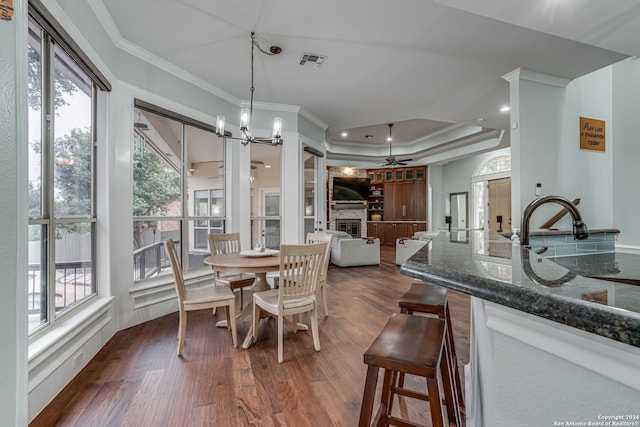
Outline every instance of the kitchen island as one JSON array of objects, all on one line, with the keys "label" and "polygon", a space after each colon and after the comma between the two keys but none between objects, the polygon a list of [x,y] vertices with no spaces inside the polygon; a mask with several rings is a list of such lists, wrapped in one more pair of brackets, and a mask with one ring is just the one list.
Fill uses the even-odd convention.
[{"label": "kitchen island", "polygon": [[[403,274],[471,295],[471,349],[466,381],[468,426],[550,426],[587,424],[625,421],[631,423],[610,425],[640,425],[640,286],[585,277],[523,248],[500,235],[489,231],[459,231],[451,233],[442,232],[400,267]],[[605,417],[623,415],[617,420]]]}]

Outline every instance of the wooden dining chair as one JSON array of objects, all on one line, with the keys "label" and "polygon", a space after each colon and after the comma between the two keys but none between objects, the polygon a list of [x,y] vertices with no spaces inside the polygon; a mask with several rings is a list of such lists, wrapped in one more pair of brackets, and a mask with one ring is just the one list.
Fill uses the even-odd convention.
[{"label": "wooden dining chair", "polygon": [[307,233],[306,244],[321,243],[327,243],[325,254],[324,263],[320,273],[320,276],[318,286],[322,296],[322,300],[325,317],[329,316],[327,301],[326,279],[327,275],[331,252],[331,246],[333,235],[326,233]]},{"label": "wooden dining chair", "polygon": [[[277,316],[278,338],[278,364],[283,362],[283,350],[284,316],[295,315],[310,311],[311,319],[311,327],[315,350],[320,351],[317,315],[317,307],[316,294],[321,270],[323,266],[327,242],[307,245],[281,245],[281,253],[279,275],[279,288],[253,294],[253,341],[256,342],[261,310]],[[294,329],[298,323],[293,322]]]},{"label": "wooden dining chair", "polygon": [[179,305],[179,329],[178,338],[179,340],[177,352],[178,356],[182,355],[185,342],[187,319],[187,312],[204,309],[214,309],[218,307],[225,307],[228,324],[231,330],[232,336],[233,346],[237,347],[237,337],[235,307],[235,294],[225,285],[214,285],[199,287],[192,289],[187,289],[185,285],[182,271],[174,241],[170,239],[164,242],[166,252],[169,258],[174,276]]},{"label": "wooden dining chair", "polygon": [[[226,233],[222,234],[208,234],[209,249],[212,255],[216,255],[232,253],[239,253],[241,249],[239,233]],[[243,288],[253,285],[255,278],[254,274],[244,273],[224,273],[214,270],[214,274],[217,284],[227,284],[233,292],[240,288],[240,311],[243,307]]]}]

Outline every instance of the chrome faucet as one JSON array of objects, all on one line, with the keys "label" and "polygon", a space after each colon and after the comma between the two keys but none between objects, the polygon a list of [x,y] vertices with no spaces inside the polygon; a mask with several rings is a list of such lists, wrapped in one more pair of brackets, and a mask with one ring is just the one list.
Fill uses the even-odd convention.
[{"label": "chrome faucet", "polygon": [[587,227],[582,220],[581,216],[576,206],[571,203],[568,199],[558,196],[549,195],[534,199],[525,209],[522,214],[521,223],[521,232],[520,241],[522,246],[529,246],[529,226],[530,218],[534,211],[541,205],[552,202],[559,204],[568,210],[573,219],[573,235],[575,240],[583,240],[588,238],[589,236]]}]

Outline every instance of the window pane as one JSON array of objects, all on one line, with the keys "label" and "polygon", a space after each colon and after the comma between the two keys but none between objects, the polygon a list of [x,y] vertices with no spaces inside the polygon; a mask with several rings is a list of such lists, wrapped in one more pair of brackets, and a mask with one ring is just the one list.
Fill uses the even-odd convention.
[{"label": "window pane", "polygon": [[210,207],[210,215],[216,217],[225,217],[225,210],[224,191],[220,189],[214,189],[210,191],[211,198],[210,199],[211,206]]},{"label": "window pane", "polygon": [[[134,198],[133,213],[134,217],[155,216],[181,216],[181,137],[181,124],[176,121],[147,112],[136,109],[136,121],[134,125],[134,145],[133,162]],[[138,123],[144,124],[145,128],[141,127]]]},{"label": "window pane", "polygon": [[46,252],[46,226],[39,224],[37,225],[29,225],[28,260],[28,279],[27,283],[28,289],[28,326],[30,334],[35,329],[47,322],[47,276],[46,261],[47,257]]},{"label": "window pane", "polygon": [[92,212],[92,146],[91,137],[92,115],[92,83],[90,79],[83,75],[68,56],[56,47],[54,64],[55,70],[55,83],[56,93],[54,105],[55,109],[54,128],[54,210],[55,216],[90,216]]},{"label": "window pane", "polygon": [[210,252],[208,242],[208,234],[220,234],[224,232],[224,220],[211,220],[206,222],[207,227],[198,227],[195,223],[195,221],[190,221],[189,229],[193,230],[193,234],[190,238],[190,242],[194,243],[189,247],[188,256],[188,262],[183,267],[185,271],[210,270],[210,266],[204,263],[204,258],[210,255]]},{"label": "window pane", "polygon": [[42,152],[43,148],[42,141],[42,82],[42,39],[40,29],[30,21],[29,25],[28,66],[28,139],[29,143],[28,156],[28,214],[30,218],[38,218],[42,216]]},{"label": "window pane", "polygon": [[316,195],[315,191],[316,185],[316,177],[317,173],[316,164],[316,157],[304,151],[304,195],[303,206],[304,233],[305,237],[309,233],[314,232],[315,228]]},{"label": "window pane", "polygon": [[264,244],[267,248],[278,249],[280,245],[280,213],[281,163],[281,146],[251,144],[251,196],[252,236],[251,241],[253,246],[257,244]]},{"label": "window pane", "polygon": [[187,177],[187,184],[188,194],[194,194],[194,202],[188,214],[192,216],[214,216],[225,217],[224,194],[224,147],[223,140],[218,138],[214,133],[187,125],[185,126],[187,139],[187,166],[189,170]]},{"label": "window pane", "polygon": [[144,280],[162,274],[167,274],[171,273],[169,261],[165,254],[163,242],[172,238],[180,254],[181,246],[181,233],[179,220],[158,221],[152,220],[138,220],[134,222],[134,280]]},{"label": "window pane", "polygon": [[56,225],[55,230],[55,300],[56,313],[60,314],[80,301],[95,294],[95,285],[92,264],[93,266],[93,234],[94,224],[90,222],[75,222]]}]

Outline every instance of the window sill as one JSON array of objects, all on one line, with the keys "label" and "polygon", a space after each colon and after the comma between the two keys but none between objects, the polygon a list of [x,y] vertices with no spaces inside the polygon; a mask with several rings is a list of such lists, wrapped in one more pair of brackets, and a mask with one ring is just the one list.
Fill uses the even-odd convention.
[{"label": "window sill", "polygon": [[56,367],[56,363],[51,362],[56,359],[59,364],[67,358],[71,342],[75,348],[81,346],[112,320],[111,308],[114,297],[106,297],[97,299],[82,309],[62,320],[41,336],[29,343],[28,349],[29,379],[29,389],[31,390],[42,382]]},{"label": "window sill", "polygon": [[58,323],[47,332],[37,339],[29,343],[28,350],[28,361],[31,363],[57,344],[59,346],[63,345],[73,338],[74,332],[81,325],[85,324],[101,314],[110,308],[114,297],[98,298],[97,300],[81,310],[69,316],[64,320]]},{"label": "window sill", "polygon": [[[159,277],[135,283],[129,292],[134,301],[134,309],[136,309],[171,300],[178,298],[175,291],[174,279],[172,274],[168,274]],[[213,276],[211,270],[202,269],[194,272],[185,274],[184,279],[187,287],[193,284],[200,284],[203,282],[213,282]]]}]

